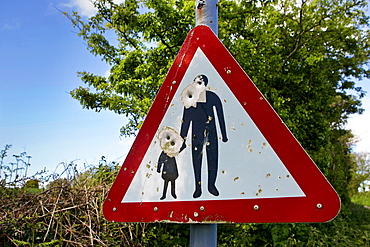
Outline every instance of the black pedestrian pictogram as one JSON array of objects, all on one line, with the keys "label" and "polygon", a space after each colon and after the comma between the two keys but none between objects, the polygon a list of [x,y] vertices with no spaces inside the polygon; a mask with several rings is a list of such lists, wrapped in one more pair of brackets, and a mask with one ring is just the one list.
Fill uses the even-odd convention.
[{"label": "black pedestrian pictogram", "polygon": [[173,198],[177,199],[176,192],[175,181],[179,176],[176,159],[175,157],[179,154],[181,146],[182,146],[183,140],[177,132],[173,128],[169,127],[164,127],[159,133],[158,138],[160,142],[160,146],[163,151],[161,153],[158,160],[157,167],[157,172],[160,173],[162,169],[162,177],[164,181],[164,184],[162,196],[159,200],[162,200],[166,198],[167,191],[169,182],[171,182],[171,194]]},{"label": "black pedestrian pictogram", "polygon": [[180,153],[186,146],[186,137],[188,134],[190,123],[192,123],[192,134],[191,138],[192,156],[192,161],[195,179],[195,191],[193,194],[193,198],[197,198],[201,196],[202,192],[201,179],[201,169],[203,152],[203,148],[205,147],[207,160],[208,176],[208,190],[213,196],[218,196],[219,192],[215,185],[217,176],[218,166],[218,141],[214,109],[216,110],[223,143],[228,141],[223,110],[220,98],[218,97],[216,93],[206,90],[206,86],[208,85],[208,78],[204,75],[198,75],[190,85],[182,91],[181,100],[184,105],[183,116],[181,126],[180,135],[184,140],[183,146],[181,148]]},{"label": "black pedestrian pictogram", "polygon": [[[162,170],[162,177],[164,181],[163,193],[161,198],[160,199],[162,200],[166,198],[167,189],[168,187],[168,183],[171,182],[171,193],[172,197],[176,199],[177,198],[175,190],[175,181],[178,177],[178,172],[177,165],[175,157],[171,157],[167,155],[163,150],[161,154],[158,161],[157,172],[159,173],[161,172],[161,168]],[[163,164],[163,170],[162,168]]]}]

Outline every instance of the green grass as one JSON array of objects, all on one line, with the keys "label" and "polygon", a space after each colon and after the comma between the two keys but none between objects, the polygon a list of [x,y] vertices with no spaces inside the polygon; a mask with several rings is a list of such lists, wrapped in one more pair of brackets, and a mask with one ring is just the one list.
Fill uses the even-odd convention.
[{"label": "green grass", "polygon": [[370,207],[370,191],[366,192],[362,192],[357,194],[353,196],[352,195],[351,201],[354,203],[359,204]]}]

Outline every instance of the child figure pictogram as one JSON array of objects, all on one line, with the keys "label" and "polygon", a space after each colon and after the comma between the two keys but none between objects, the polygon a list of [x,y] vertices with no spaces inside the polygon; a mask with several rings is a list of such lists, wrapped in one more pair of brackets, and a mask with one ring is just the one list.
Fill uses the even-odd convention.
[{"label": "child figure pictogram", "polygon": [[171,194],[173,198],[177,199],[176,192],[175,181],[179,175],[175,156],[177,156],[183,143],[183,140],[179,134],[175,130],[170,127],[164,127],[160,132],[158,136],[160,142],[160,146],[163,151],[161,153],[158,160],[157,168],[157,172],[160,173],[162,169],[162,178],[164,181],[163,193],[160,199],[161,200],[165,199],[166,197],[169,182],[171,182]]},{"label": "child figure pictogram", "polygon": [[171,193],[172,197],[176,199],[177,198],[175,190],[175,181],[178,177],[178,172],[177,165],[175,157],[171,157],[167,155],[163,150],[158,161],[157,172],[160,173],[163,164],[162,177],[164,181],[163,193],[161,198],[160,199],[162,200],[166,198],[167,189],[168,187],[168,183],[171,182]]}]

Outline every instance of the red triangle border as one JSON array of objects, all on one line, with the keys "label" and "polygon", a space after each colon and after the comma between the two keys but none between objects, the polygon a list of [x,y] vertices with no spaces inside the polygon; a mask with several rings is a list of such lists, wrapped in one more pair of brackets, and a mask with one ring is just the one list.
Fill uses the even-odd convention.
[{"label": "red triangle border", "polygon": [[[211,30],[205,26],[198,26],[190,31],[175,60],[155,100],[113,185],[103,206],[103,213],[107,220],[118,222],[171,222],[184,223],[203,222],[260,223],[315,222],[327,222],[334,218],[340,210],[340,200],[338,195],[283,122],[244,71]],[[166,112],[195,53],[198,48],[202,50],[259,129],[305,194],[307,197],[271,198],[226,200],[148,202],[120,203],[126,193]]]}]

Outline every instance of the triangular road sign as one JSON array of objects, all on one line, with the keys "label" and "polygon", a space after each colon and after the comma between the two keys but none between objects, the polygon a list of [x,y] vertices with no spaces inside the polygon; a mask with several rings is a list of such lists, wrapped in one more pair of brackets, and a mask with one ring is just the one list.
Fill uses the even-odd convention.
[{"label": "triangular road sign", "polygon": [[331,220],[338,214],[340,207],[340,199],[335,191],[254,84],[211,30],[205,26],[197,26],[188,35],[165,80],[111,189],[103,207],[106,219],[117,222],[238,222],[242,223],[291,222],[325,222]]}]

